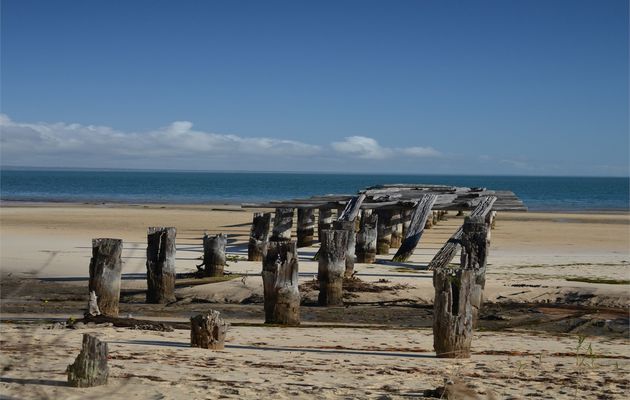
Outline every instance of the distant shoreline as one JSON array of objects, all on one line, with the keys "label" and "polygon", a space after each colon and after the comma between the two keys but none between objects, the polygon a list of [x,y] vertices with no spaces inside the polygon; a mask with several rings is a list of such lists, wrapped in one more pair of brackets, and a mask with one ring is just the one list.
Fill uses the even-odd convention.
[{"label": "distant shoreline", "polygon": [[[57,201],[45,200],[41,201],[33,200],[4,200],[0,199],[0,207],[57,207],[61,206],[78,207],[84,206],[93,207],[131,208],[136,207],[161,208],[187,208],[185,209],[204,207],[227,207],[231,208],[236,207],[240,209],[241,204],[255,202],[257,201],[237,202],[224,201],[196,202],[143,202],[113,201],[109,200],[99,201]],[[538,209],[531,209],[527,212],[535,213],[558,214],[566,213],[575,214],[629,214],[630,210],[626,209],[558,209],[554,208]],[[261,199],[260,202],[267,201]]]}]

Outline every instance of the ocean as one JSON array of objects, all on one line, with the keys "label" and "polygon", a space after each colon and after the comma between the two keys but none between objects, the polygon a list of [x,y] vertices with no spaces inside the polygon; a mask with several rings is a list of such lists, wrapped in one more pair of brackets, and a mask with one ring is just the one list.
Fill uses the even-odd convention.
[{"label": "ocean", "polygon": [[514,191],[531,211],[609,211],[630,209],[630,191],[628,178],[607,177],[549,177],[515,176],[393,175],[307,173],[194,172],[59,170],[3,169],[0,173],[0,199],[4,201],[53,202],[177,203],[181,204],[236,203],[286,199],[326,194],[352,194],[368,186],[387,183],[419,183],[452,185]]}]

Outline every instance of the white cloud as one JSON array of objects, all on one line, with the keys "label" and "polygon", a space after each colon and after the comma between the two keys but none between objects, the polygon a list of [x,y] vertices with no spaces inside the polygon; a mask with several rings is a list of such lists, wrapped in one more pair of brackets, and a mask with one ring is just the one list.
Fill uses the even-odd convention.
[{"label": "white cloud", "polygon": [[376,140],[368,137],[360,136],[353,136],[344,138],[344,141],[338,142],[333,142],[331,145],[334,150],[340,153],[353,155],[360,158],[373,159],[380,159],[389,157],[391,154],[391,149],[382,147]]},{"label": "white cloud", "polygon": [[155,157],[178,158],[224,155],[261,155],[304,156],[315,155],[321,152],[320,146],[295,141],[261,137],[245,137],[205,132],[193,129],[193,123],[186,121],[176,121],[166,127],[146,132],[123,132],[104,126],[58,123],[22,123],[13,121],[6,115],[0,113],[0,141],[2,145],[3,163],[19,163],[27,166],[30,159],[41,157],[48,159],[66,157],[94,157],[108,160]]},{"label": "white cloud", "polygon": [[346,137],[342,142],[333,142],[331,145],[334,150],[340,153],[352,155],[364,159],[383,159],[396,156],[423,157],[434,157],[441,156],[441,153],[431,147],[425,147],[415,146],[404,148],[392,148],[381,146],[375,139],[361,136]]}]

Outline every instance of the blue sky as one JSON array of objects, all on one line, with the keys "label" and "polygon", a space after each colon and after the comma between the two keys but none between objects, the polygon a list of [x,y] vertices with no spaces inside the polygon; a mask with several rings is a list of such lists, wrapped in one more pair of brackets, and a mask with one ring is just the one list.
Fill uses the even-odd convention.
[{"label": "blue sky", "polygon": [[215,170],[266,170],[472,174],[564,175],[628,175],[628,3],[620,0],[436,1],[93,1],[1,0],[1,93],[2,164],[57,167],[160,168]]}]

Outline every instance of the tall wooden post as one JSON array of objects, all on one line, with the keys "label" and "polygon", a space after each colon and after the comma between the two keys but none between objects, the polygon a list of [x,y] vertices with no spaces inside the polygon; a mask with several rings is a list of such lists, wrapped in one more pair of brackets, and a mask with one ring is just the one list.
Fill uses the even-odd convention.
[{"label": "tall wooden post", "polygon": [[92,256],[89,267],[89,293],[94,292],[97,299],[98,308],[102,314],[113,317],[117,317],[119,312],[119,304],[121,280],[122,260],[121,261],[122,243],[121,239],[102,238],[92,239]]},{"label": "tall wooden post", "polygon": [[402,240],[403,223],[402,222],[402,211],[399,209],[393,209],[392,212],[392,216],[390,221],[391,225],[392,232],[391,233],[390,248],[398,249],[401,246]]},{"label": "tall wooden post", "polygon": [[377,241],[377,231],[378,215],[375,213],[367,213],[368,210],[364,210],[361,220],[361,226],[356,238],[356,250],[357,262],[362,263],[374,263],[376,259]]},{"label": "tall wooden post", "polygon": [[318,269],[319,291],[318,303],[322,306],[330,306],[343,304],[342,291],[343,278],[346,270],[346,260],[350,231],[346,229],[342,230],[334,229],[332,230],[322,230],[321,249],[318,261]]},{"label": "tall wooden post", "polygon": [[298,209],[297,230],[297,247],[308,247],[312,245],[314,241],[314,234],[315,222],[314,209],[300,208]]},{"label": "tall wooden post", "polygon": [[248,246],[248,261],[262,261],[268,245],[271,216],[271,213],[254,213],[253,220]]},{"label": "tall wooden post", "polygon": [[438,357],[455,358],[469,358],[473,329],[476,325],[483,298],[483,289],[485,285],[485,272],[487,256],[487,228],[484,216],[466,217],[462,230],[460,267],[455,269],[444,266],[434,270],[433,283],[435,291],[433,329],[434,333],[434,347]]},{"label": "tall wooden post", "polygon": [[69,386],[84,388],[107,384],[109,371],[108,364],[108,347],[106,342],[101,342],[94,334],[83,334],[82,348],[74,363],[68,366],[66,370]]},{"label": "tall wooden post", "polygon": [[321,232],[323,230],[332,228],[333,216],[332,209],[328,208],[318,208],[318,240],[322,241],[321,240],[322,235]]},{"label": "tall wooden post", "polygon": [[277,240],[282,239],[291,240],[291,232],[293,221],[293,215],[294,211],[293,208],[276,208],[275,212],[273,229],[272,234],[272,239]]},{"label": "tall wooden post", "polygon": [[342,230],[346,231],[348,236],[346,249],[345,266],[345,271],[344,275],[347,277],[351,277],[354,271],[355,253],[356,242],[355,221],[342,220],[338,220],[333,222],[333,229],[338,230]]},{"label": "tall wooden post", "polygon": [[215,235],[204,234],[203,241],[203,248],[204,250],[203,263],[197,267],[204,266],[203,274],[206,276],[219,277],[224,275],[224,267],[226,264],[226,254],[227,236],[222,233]]},{"label": "tall wooden post", "polygon": [[474,281],[471,294],[471,300],[473,327],[476,327],[480,311],[483,304],[483,291],[485,287],[485,276],[488,252],[488,234],[489,230],[484,217],[480,216],[467,217],[463,226],[463,233],[461,241],[461,251],[460,268],[473,271],[474,277]]},{"label": "tall wooden post", "polygon": [[390,210],[382,209],[377,211],[378,216],[377,235],[377,254],[382,255],[388,255],[390,247],[391,239],[391,217],[392,215]]},{"label": "tall wooden post", "polygon": [[300,296],[298,286],[298,260],[296,243],[288,240],[270,240],[267,253],[263,261],[263,269],[262,273],[264,294],[265,323],[288,325],[300,325]]},{"label": "tall wooden post", "polygon": [[176,301],[174,291],[176,275],[175,268],[176,245],[175,247],[176,233],[175,227],[149,227],[147,238],[147,259],[146,263],[147,273],[147,282],[146,303],[164,304]]}]

